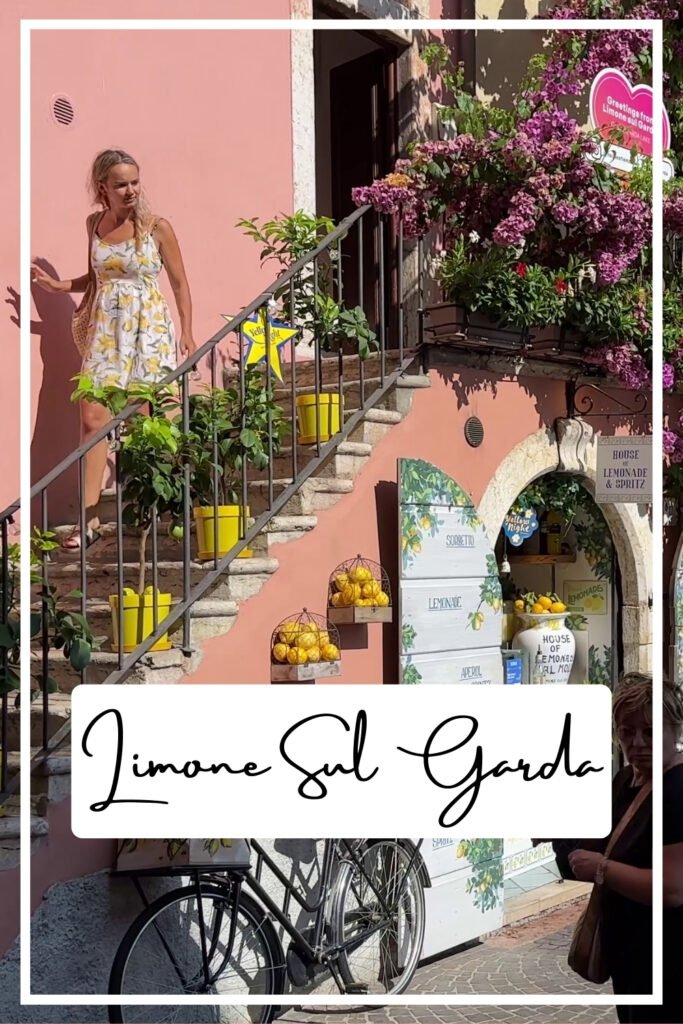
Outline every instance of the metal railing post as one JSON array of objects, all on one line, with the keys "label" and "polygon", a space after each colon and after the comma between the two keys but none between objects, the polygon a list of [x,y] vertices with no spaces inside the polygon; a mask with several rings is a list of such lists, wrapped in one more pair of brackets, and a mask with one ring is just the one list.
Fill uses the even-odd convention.
[{"label": "metal railing post", "polygon": [[[189,460],[189,455],[186,451],[183,469],[183,602],[187,605],[189,601],[191,589],[191,541],[190,534],[191,512],[191,468]],[[182,428],[184,436],[189,433],[190,417],[189,390],[189,370],[185,369],[181,379],[182,409]],[[191,611],[188,605],[185,609],[183,616],[183,652],[188,655],[191,651]]]},{"label": "metal railing post", "polygon": [[[41,569],[42,581],[41,592],[42,596],[41,619],[41,638],[42,712],[42,747],[43,751],[47,750],[49,739],[49,720],[48,716],[49,696],[47,680],[49,675],[49,621],[48,600],[49,596],[48,565],[48,552],[43,549],[41,559]],[[41,530],[44,535],[48,530],[48,503],[47,488],[41,494]]]},{"label": "metal railing post", "polygon": [[[81,542],[79,554],[80,570],[80,586],[81,596],[80,601],[81,613],[85,619],[87,614],[87,529],[85,497],[84,466],[84,458],[80,457],[78,463],[79,512],[79,526]],[[87,683],[87,666],[81,670],[81,683]]]},{"label": "metal railing post", "polygon": [[[1,609],[3,625],[7,625],[9,614],[9,590],[10,586],[8,528],[11,518],[3,517],[0,525],[2,549],[2,605]],[[4,791],[7,786],[8,753],[7,746],[8,724],[8,708],[9,698],[8,693],[4,691],[0,696],[0,792]],[[6,688],[8,680],[8,648],[3,645],[0,649],[0,669],[3,682]]]},{"label": "metal railing post", "polygon": [[120,671],[123,667],[124,661],[124,635],[123,630],[124,616],[123,601],[124,579],[124,569],[123,526],[122,515],[123,511],[122,496],[123,477],[120,454],[121,446],[121,427],[119,423],[115,432],[115,470],[116,492],[116,537],[117,559],[117,582],[118,604],[117,612],[118,640],[118,667]]}]

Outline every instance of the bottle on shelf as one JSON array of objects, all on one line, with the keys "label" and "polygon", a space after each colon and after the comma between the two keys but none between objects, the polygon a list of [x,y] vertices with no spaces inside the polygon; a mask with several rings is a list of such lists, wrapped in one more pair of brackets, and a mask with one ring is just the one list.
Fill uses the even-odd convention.
[{"label": "bottle on shelf", "polygon": [[534,665],[531,678],[531,685],[540,685],[544,683],[544,679],[541,661],[541,655],[540,650],[537,651]]}]

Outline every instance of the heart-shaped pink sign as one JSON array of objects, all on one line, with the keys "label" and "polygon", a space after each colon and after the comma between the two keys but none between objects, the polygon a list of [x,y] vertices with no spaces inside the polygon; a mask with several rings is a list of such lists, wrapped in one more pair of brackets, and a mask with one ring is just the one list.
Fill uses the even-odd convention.
[{"label": "heart-shaped pink sign", "polygon": [[[620,70],[608,68],[600,72],[593,81],[590,96],[590,115],[593,126],[597,128],[603,138],[607,139],[613,129],[620,128],[623,132],[623,145],[629,149],[634,147],[645,156],[653,157],[653,91],[650,86],[642,85],[633,86]],[[671,135],[668,114],[663,110],[662,148],[665,152],[670,147]]]}]

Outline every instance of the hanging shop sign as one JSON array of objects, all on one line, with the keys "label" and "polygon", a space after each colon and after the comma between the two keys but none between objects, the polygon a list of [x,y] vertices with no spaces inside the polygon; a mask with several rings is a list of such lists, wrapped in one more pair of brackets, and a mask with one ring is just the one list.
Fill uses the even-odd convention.
[{"label": "hanging shop sign", "polygon": [[608,610],[608,585],[606,581],[586,580],[565,580],[563,586],[563,601],[571,613],[577,613],[589,615],[606,615]]},{"label": "hanging shop sign", "polygon": [[513,546],[518,547],[522,545],[525,540],[529,539],[538,528],[539,525],[537,515],[533,508],[518,512],[510,511],[506,516],[503,525],[503,530],[505,535]]},{"label": "hanging shop sign", "polygon": [[[598,149],[592,159],[606,164],[615,170],[629,173],[645,157],[651,157],[657,152],[668,151],[671,141],[671,131],[667,110],[662,110],[661,150],[659,144],[658,133],[653,132],[653,89],[645,84],[633,85],[620,70],[609,68],[600,71],[592,83],[589,102],[590,118],[591,123],[605,141]],[[666,181],[674,176],[674,169],[670,160],[663,159],[663,175]],[[618,144],[613,141],[613,134],[616,128],[623,134]]]},{"label": "hanging shop sign", "polygon": [[598,504],[625,503],[651,504],[652,500],[652,436],[642,436],[598,437],[595,499]]},{"label": "hanging shop sign", "polygon": [[483,524],[469,496],[456,482],[435,466],[419,459],[400,459],[398,465],[400,529],[400,651],[401,679],[402,683],[503,683],[503,669],[501,648],[503,604],[496,559]]}]

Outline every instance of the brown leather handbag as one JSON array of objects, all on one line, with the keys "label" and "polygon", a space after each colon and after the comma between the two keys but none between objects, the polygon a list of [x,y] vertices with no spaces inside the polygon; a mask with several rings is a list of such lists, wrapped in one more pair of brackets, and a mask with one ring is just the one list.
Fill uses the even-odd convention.
[{"label": "brown leather handbag", "polygon": [[[587,907],[577,923],[572,939],[568,956],[568,964],[572,970],[586,980],[599,984],[606,982],[609,976],[602,940],[602,909],[603,887],[599,885],[594,885]],[[613,831],[605,850],[604,857],[608,858],[620,838],[651,791],[651,783],[646,783],[634,799]]]}]

